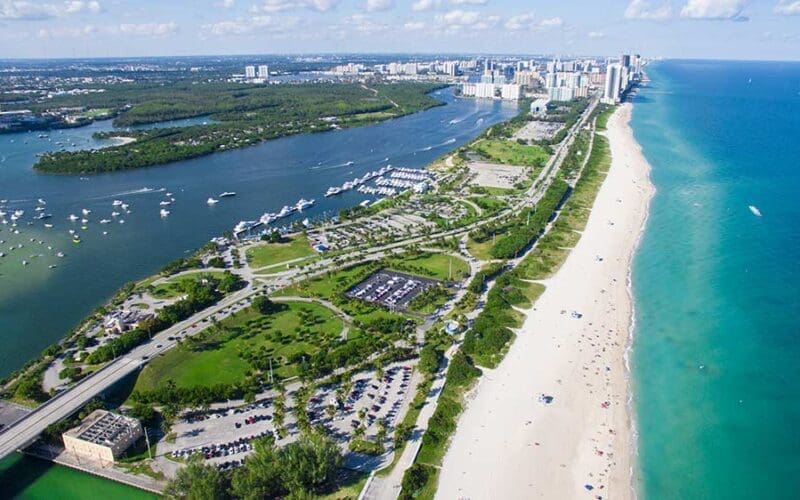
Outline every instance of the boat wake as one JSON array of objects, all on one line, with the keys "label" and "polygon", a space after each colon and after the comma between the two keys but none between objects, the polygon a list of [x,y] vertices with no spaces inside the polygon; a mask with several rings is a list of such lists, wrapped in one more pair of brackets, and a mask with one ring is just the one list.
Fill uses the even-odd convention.
[{"label": "boat wake", "polygon": [[106,199],[118,198],[119,197],[137,195],[154,193],[165,192],[167,188],[158,188],[144,187],[139,189],[131,190],[95,197],[90,199],[95,199],[99,200]]},{"label": "boat wake", "polygon": [[318,165],[310,168],[313,170],[325,170],[341,168],[350,166],[354,165],[354,161],[349,161],[344,163],[328,166],[324,166]]}]

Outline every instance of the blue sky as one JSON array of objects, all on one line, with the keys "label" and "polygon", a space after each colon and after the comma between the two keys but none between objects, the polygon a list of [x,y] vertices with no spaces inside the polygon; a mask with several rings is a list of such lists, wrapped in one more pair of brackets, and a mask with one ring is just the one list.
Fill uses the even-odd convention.
[{"label": "blue sky", "polygon": [[598,0],[588,1],[436,0],[43,0],[0,0],[0,57],[66,57],[331,52],[421,52],[540,53],[570,55],[609,55],[632,50],[649,56],[751,59],[800,59],[800,0]]}]

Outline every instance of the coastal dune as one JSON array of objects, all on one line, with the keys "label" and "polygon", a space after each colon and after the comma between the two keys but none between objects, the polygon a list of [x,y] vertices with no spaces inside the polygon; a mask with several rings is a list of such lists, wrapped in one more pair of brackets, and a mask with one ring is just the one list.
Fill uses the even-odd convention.
[{"label": "coastal dune", "polygon": [[634,498],[632,474],[635,453],[626,358],[632,324],[632,307],[628,284],[630,263],[644,224],[653,188],[648,179],[649,167],[629,127],[631,104],[620,106],[609,120],[607,133],[613,161],[607,177],[598,194],[585,231],[560,270],[545,283],[547,289],[535,304],[503,362],[494,370],[484,369],[484,376],[467,397],[467,404],[440,472],[437,499],[464,498]]}]

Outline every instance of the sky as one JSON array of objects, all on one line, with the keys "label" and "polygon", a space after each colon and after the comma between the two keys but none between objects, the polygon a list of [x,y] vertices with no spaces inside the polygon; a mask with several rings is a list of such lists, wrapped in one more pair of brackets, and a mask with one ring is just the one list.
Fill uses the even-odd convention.
[{"label": "sky", "polygon": [[612,55],[633,51],[651,57],[797,60],[800,56],[800,0],[586,0],[582,1],[486,0],[31,0],[0,0],[0,58],[110,57],[139,56],[363,52],[442,53],[493,53],[575,55]]}]

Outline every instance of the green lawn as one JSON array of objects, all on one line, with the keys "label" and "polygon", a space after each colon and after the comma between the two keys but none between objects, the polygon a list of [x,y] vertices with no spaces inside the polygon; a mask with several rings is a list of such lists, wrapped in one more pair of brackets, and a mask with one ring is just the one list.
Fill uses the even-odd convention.
[{"label": "green lawn", "polygon": [[489,239],[483,242],[479,243],[472,240],[473,239],[468,239],[467,246],[469,253],[475,257],[480,260],[489,260],[493,259],[491,253],[492,243],[492,239]]},{"label": "green lawn", "polygon": [[153,287],[151,294],[155,297],[160,299],[173,298],[182,295],[185,289],[184,287],[186,283],[198,281],[203,279],[212,278],[221,279],[224,274],[224,271],[210,271],[201,273],[192,273],[185,275],[173,277]]},{"label": "green lawn", "polygon": [[[242,356],[248,353],[260,353],[273,358],[276,375],[284,378],[296,375],[295,356],[315,354],[321,347],[337,340],[343,328],[343,321],[330,310],[318,304],[293,302],[286,304],[286,309],[268,316],[264,316],[248,309],[235,314],[220,322],[217,331],[206,335],[203,339],[189,341],[152,360],[142,371],[138,378],[134,389],[142,391],[153,389],[171,379],[180,387],[195,387],[218,383],[234,383],[243,379],[247,371],[254,367]],[[304,326],[300,316],[304,314],[308,318]]]},{"label": "green lawn", "polygon": [[546,162],[549,158],[549,155],[542,147],[534,145],[521,145],[514,141],[503,139],[482,140],[473,146],[476,151],[488,160],[504,164],[537,167],[543,167]]},{"label": "green lawn", "polygon": [[[400,256],[387,259],[387,267],[402,272],[410,273],[443,281],[447,281],[450,277],[454,280],[460,280],[469,276],[469,264],[461,258],[452,256],[447,254],[433,253],[422,253],[414,256]],[[449,273],[452,269],[452,275]]]},{"label": "green lawn", "polygon": [[316,255],[316,253],[311,247],[307,238],[301,234],[284,243],[261,243],[247,249],[245,253],[247,261],[252,268],[261,268],[281,263],[292,260]]}]

